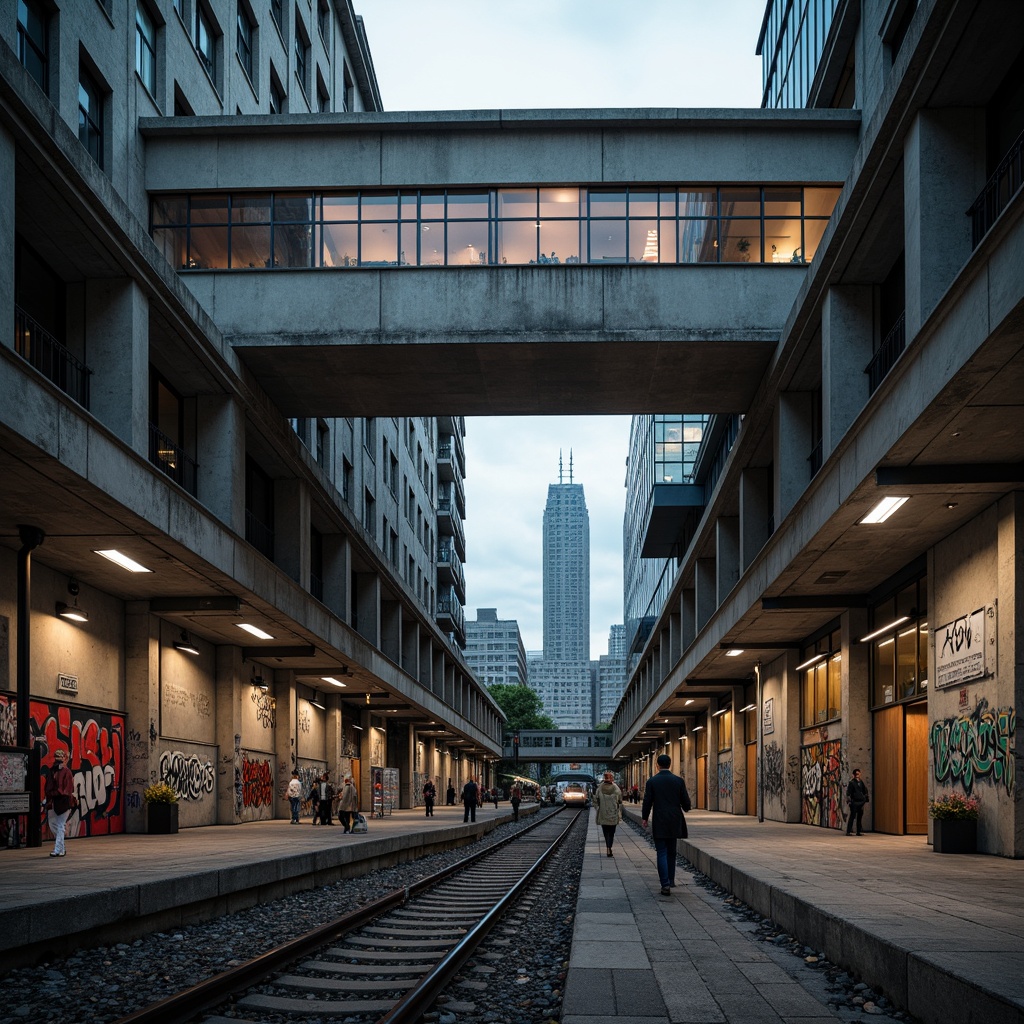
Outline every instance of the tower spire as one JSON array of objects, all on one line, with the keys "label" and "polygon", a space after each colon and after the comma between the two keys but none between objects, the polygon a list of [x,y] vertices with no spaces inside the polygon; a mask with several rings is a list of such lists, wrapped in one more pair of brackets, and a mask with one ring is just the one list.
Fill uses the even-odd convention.
[{"label": "tower spire", "polygon": [[573,480],[573,462],[572,449],[570,449],[569,472],[569,483],[572,484]]},{"label": "tower spire", "polygon": [[560,448],[559,459],[559,484],[561,485],[563,482],[563,466],[562,451]]}]

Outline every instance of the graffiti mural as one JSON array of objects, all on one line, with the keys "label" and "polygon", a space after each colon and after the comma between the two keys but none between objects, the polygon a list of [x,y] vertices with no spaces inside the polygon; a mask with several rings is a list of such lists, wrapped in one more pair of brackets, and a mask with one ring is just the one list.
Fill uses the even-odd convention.
[{"label": "graffiti mural", "polygon": [[[45,782],[54,767],[54,754],[60,748],[69,754],[68,766],[73,773],[79,805],[67,819],[66,834],[69,838],[121,833],[125,832],[125,812],[123,795],[125,764],[125,716],[91,711],[44,701],[30,700],[30,732],[33,745],[41,748],[40,800],[44,798]],[[0,742],[13,746],[16,738],[16,705],[9,694],[0,694]],[[43,836],[50,839],[46,815],[42,814]]]},{"label": "graffiti mural", "polygon": [[173,787],[182,801],[197,801],[214,792],[214,766],[208,759],[204,760],[194,754],[186,754],[180,751],[165,751],[160,754],[159,771],[160,779]]},{"label": "graffiti mural", "polygon": [[838,829],[844,826],[844,814],[842,776],[842,740],[827,740],[801,748],[801,819],[803,823]]},{"label": "graffiti mural", "polygon": [[773,741],[763,748],[761,763],[763,793],[765,800],[772,800],[779,804],[784,815],[786,810],[785,787],[785,775],[783,751],[780,745]]},{"label": "graffiti mural", "polygon": [[253,759],[244,751],[241,755],[241,812],[240,817],[244,820],[264,820],[272,818],[274,797],[273,786],[273,768],[270,759]]},{"label": "graffiti mural", "polygon": [[959,784],[967,795],[971,795],[976,781],[984,781],[1003,785],[1007,794],[1012,796],[1015,785],[1015,765],[1013,743],[1015,732],[1015,708],[990,709],[987,700],[982,698],[970,714],[938,720],[932,724],[929,737],[936,781],[941,784]]},{"label": "graffiti mural", "polygon": [[718,762],[718,794],[720,805],[719,809],[723,809],[721,805],[727,803],[731,802],[733,791],[733,765],[731,761]]},{"label": "graffiti mural", "polygon": [[276,698],[254,686],[251,695],[252,702],[256,705],[255,710],[256,721],[266,730],[273,730],[276,725]]}]

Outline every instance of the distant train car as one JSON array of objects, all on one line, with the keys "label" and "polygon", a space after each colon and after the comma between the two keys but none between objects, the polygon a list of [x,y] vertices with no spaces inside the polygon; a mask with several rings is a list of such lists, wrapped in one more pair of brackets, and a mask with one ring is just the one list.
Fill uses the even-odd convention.
[{"label": "distant train car", "polygon": [[580,783],[568,783],[565,787],[562,794],[562,800],[566,806],[586,806],[588,802],[588,796],[586,787]]}]

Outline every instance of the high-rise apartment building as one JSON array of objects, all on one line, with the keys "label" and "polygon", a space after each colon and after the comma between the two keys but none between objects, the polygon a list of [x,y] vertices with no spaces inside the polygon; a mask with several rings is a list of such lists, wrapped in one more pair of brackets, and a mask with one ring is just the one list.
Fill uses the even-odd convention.
[{"label": "high-rise apartment building", "polygon": [[466,625],[466,637],[465,660],[479,682],[487,686],[498,684],[527,685],[527,657],[517,619],[499,619],[495,608],[479,608],[475,620],[467,620]]},{"label": "high-rise apartment building", "polygon": [[610,627],[608,643],[608,652],[593,663],[594,685],[594,697],[592,723],[594,727],[611,721],[625,688],[626,678],[626,646],[624,625],[617,624]]}]

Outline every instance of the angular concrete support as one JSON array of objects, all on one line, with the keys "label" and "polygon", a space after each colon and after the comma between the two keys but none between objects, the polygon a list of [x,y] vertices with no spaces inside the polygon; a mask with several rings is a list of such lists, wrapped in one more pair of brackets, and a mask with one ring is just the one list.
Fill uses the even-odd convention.
[{"label": "angular concrete support", "polygon": [[822,388],[822,462],[828,458],[862,409],[868,398],[868,380],[864,370],[871,359],[877,316],[874,287],[867,285],[832,285],[826,293],[822,311],[821,372]]},{"label": "angular concrete support", "polygon": [[679,660],[682,654],[681,633],[681,616],[678,610],[670,613],[668,622],[669,624],[669,638],[668,642],[669,660],[669,671]]},{"label": "angular concrete support", "polygon": [[287,787],[291,778],[291,770],[297,766],[296,748],[295,744],[297,704],[296,688],[293,670],[276,670],[271,673],[273,684],[273,694],[275,701],[275,731],[274,735],[275,751],[275,818],[290,819],[290,803],[287,797]]},{"label": "angular concrete support", "polygon": [[239,647],[223,645],[216,648],[216,731],[218,750],[216,790],[217,805],[216,824],[234,824],[238,822],[242,807],[241,779],[242,775],[241,750],[242,722],[241,718],[242,696],[242,680],[248,676]]},{"label": "angular concrete support", "polygon": [[223,395],[200,395],[197,400],[198,499],[226,526],[242,538],[245,534],[245,415],[243,406],[233,398]]},{"label": "angular concrete support", "polygon": [[399,602],[390,598],[386,599],[382,597],[380,604],[380,650],[388,658],[397,665],[401,664],[402,646],[402,608]]},{"label": "angular concrete support", "polygon": [[310,556],[311,550],[309,490],[304,482],[293,478],[274,481],[274,563],[308,592],[310,585]]},{"label": "angular concrete support", "polygon": [[85,361],[93,371],[90,383],[90,411],[114,433],[139,454],[149,458],[149,305],[146,296],[134,281],[123,279],[95,279],[85,283]]},{"label": "angular concrete support", "polygon": [[811,453],[811,434],[812,394],[808,392],[784,392],[777,397],[774,421],[774,527],[778,527],[807,487],[809,479],[809,457]]},{"label": "angular concrete support", "polygon": [[401,668],[412,678],[419,680],[420,674],[419,656],[420,652],[420,629],[419,624],[415,619],[403,618],[401,624]]},{"label": "angular concrete support", "polygon": [[349,539],[344,534],[326,534],[323,538],[324,575],[323,584],[323,600],[328,609],[345,622],[349,622],[351,618],[351,549]]},{"label": "angular concrete support", "polygon": [[985,119],[983,111],[970,109],[924,109],[917,115],[904,141],[904,155],[906,314],[906,335],[908,342],[915,336],[972,252],[970,219],[964,215],[985,184]]},{"label": "angular concrete support", "polygon": [[[873,725],[870,710],[870,645],[858,643],[859,638],[869,632],[867,609],[851,609],[841,617],[841,640],[843,656],[840,670],[841,686],[841,711],[845,734],[844,786],[848,781],[853,768],[859,767],[867,776],[873,763]],[[865,805],[863,821],[865,829],[871,831],[873,803]]]},{"label": "angular concrete support", "polygon": [[739,517],[731,516],[719,517],[716,524],[717,605],[721,605],[739,581],[740,569]]},{"label": "angular concrete support", "polygon": [[773,512],[771,471],[769,467],[745,468],[741,473],[739,485],[739,556],[740,572],[745,571],[769,539]]},{"label": "angular concrete support", "polygon": [[147,785],[158,780],[159,750],[156,740],[160,733],[159,670],[159,621],[149,614],[149,602],[128,602],[125,607],[125,709],[127,733],[125,755],[125,805],[126,831],[135,833],[146,832],[146,820],[142,792]]},{"label": "angular concrete support", "polygon": [[353,573],[354,593],[354,626],[359,634],[375,647],[379,645],[380,631],[380,580],[376,573],[370,572]]},{"label": "angular concrete support", "polygon": [[698,558],[695,563],[695,588],[696,632],[700,632],[717,609],[717,578],[715,558]]},{"label": "angular concrete support", "polygon": [[421,685],[434,693],[434,661],[429,631],[421,631],[417,628],[419,651],[419,670],[417,677]]},{"label": "angular concrete support", "polygon": [[691,645],[696,636],[697,628],[696,594],[695,588],[683,588],[680,597],[680,638],[681,646],[683,653]]}]

